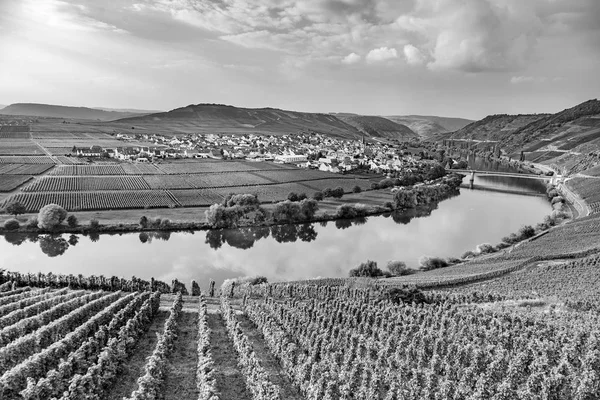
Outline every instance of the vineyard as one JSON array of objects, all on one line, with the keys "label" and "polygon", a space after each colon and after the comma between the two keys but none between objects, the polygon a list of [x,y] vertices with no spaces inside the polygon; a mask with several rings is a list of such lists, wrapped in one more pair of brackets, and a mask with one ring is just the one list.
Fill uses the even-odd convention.
[{"label": "vineyard", "polygon": [[13,175],[0,175],[0,192],[9,192],[13,190],[22,185],[31,179],[31,176]]},{"label": "vineyard", "polygon": [[0,156],[0,164],[55,164],[55,161],[51,157],[45,156]]},{"label": "vineyard", "polygon": [[18,201],[25,205],[27,212],[37,212],[39,209],[48,204],[57,204],[69,211],[86,210],[98,210],[148,208],[173,207],[177,205],[172,199],[167,192],[155,190],[141,190],[135,191],[119,190],[121,191],[87,192],[77,192],[63,193],[59,192],[35,193],[18,193],[11,196],[6,202],[11,201]]},{"label": "vineyard", "polygon": [[48,176],[36,180],[24,188],[23,192],[58,192],[97,191],[122,190],[145,190],[150,189],[146,182],[139,177],[131,176],[89,177],[53,177]]}]

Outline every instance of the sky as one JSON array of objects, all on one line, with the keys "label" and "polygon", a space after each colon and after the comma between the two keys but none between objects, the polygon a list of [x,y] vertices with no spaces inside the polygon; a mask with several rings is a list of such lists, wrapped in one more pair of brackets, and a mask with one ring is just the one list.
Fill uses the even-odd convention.
[{"label": "sky", "polygon": [[423,114],[481,119],[489,114],[555,112],[599,96],[600,88],[600,0],[0,0],[0,104],[30,102],[78,106],[167,110],[197,103],[221,103],[244,107],[270,107],[311,112],[350,112],[375,115]]}]

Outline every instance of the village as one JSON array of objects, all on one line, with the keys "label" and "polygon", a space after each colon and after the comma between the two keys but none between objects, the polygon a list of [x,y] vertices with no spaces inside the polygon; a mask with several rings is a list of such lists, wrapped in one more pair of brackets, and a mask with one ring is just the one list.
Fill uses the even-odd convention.
[{"label": "village", "polygon": [[353,140],[333,138],[314,132],[300,132],[281,136],[252,134],[240,135],[212,134],[191,134],[183,136],[173,136],[158,134],[137,134],[114,133],[115,138],[124,142],[123,146],[106,148],[96,145],[89,147],[72,147],[70,155],[79,157],[106,158],[142,163],[153,162],[163,159],[186,159],[194,158],[229,159],[270,162],[290,164],[303,168],[317,169],[321,171],[337,173],[345,173],[361,169],[379,173],[406,170],[416,166],[424,154],[418,149],[413,149],[400,142],[367,141],[364,137],[360,140]]}]

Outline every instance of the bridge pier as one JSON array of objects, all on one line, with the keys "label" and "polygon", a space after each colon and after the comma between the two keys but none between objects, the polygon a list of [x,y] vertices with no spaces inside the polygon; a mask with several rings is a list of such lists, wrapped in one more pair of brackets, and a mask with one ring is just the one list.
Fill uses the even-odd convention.
[{"label": "bridge pier", "polygon": [[471,171],[470,184],[470,188],[472,189],[474,185],[475,175],[475,171],[473,170]]}]

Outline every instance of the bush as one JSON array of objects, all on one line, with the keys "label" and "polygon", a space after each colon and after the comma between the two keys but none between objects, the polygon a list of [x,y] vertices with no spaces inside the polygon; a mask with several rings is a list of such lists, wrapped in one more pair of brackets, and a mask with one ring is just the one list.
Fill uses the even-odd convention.
[{"label": "bush", "polygon": [[89,227],[91,230],[97,230],[100,226],[100,224],[98,220],[94,218],[93,218],[90,220]]},{"label": "bush", "polygon": [[337,210],[336,215],[339,218],[349,219],[357,217],[357,213],[354,206],[350,204],[343,204],[339,206],[338,206]]},{"label": "bush", "polygon": [[288,200],[294,202],[298,201],[298,194],[294,192],[290,192],[287,197]]},{"label": "bush", "polygon": [[511,245],[516,243],[520,241],[520,239],[517,234],[513,233],[503,238],[502,239],[503,242],[508,244]]},{"label": "bush", "polygon": [[170,227],[171,224],[169,219],[165,219],[161,221],[160,226],[162,228],[166,228]]},{"label": "bush", "polygon": [[442,258],[438,257],[434,257],[424,256],[419,259],[420,268],[425,271],[443,268],[447,267],[448,265],[447,261]]},{"label": "bush", "polygon": [[387,178],[382,180],[378,183],[378,188],[382,189],[391,187],[395,186],[396,182],[396,180],[394,179]]},{"label": "bush", "polygon": [[78,226],[78,220],[76,216],[74,215],[70,215],[67,219],[67,223],[69,227],[74,228]]},{"label": "bush", "polygon": [[406,263],[399,261],[393,260],[388,262],[387,267],[387,268],[392,275],[393,276],[402,276],[411,274],[415,273],[413,272],[415,271],[407,267]]},{"label": "bush", "polygon": [[47,229],[51,230],[57,227],[65,220],[67,216],[67,212],[60,206],[56,204],[50,204],[45,206],[39,211],[38,218],[38,227],[42,229]]},{"label": "bush", "polygon": [[260,206],[260,202],[257,196],[253,194],[239,194],[235,195],[231,194],[227,196],[224,206],[231,207],[238,206],[246,208],[250,208],[254,209]]},{"label": "bush", "polygon": [[332,197],[333,190],[330,188],[325,188],[323,191],[324,198],[325,197]]},{"label": "bush", "polygon": [[395,304],[413,304],[411,303],[420,304],[427,303],[425,296],[422,291],[413,286],[410,287],[394,288],[385,290],[381,295],[382,299],[389,301]]},{"label": "bush", "polygon": [[394,204],[390,201],[388,201],[384,203],[384,207],[389,209],[392,210],[394,209]]},{"label": "bush", "polygon": [[352,191],[354,192],[352,193],[361,193],[362,191],[361,187],[357,185],[355,186],[354,187]]},{"label": "bush", "polygon": [[296,201],[301,201],[306,199],[308,198],[306,194],[307,193],[301,193],[299,194],[298,194],[297,198],[298,200]]},{"label": "bush", "polygon": [[313,219],[315,215],[319,208],[318,203],[315,199],[304,199],[300,201],[300,214],[302,219],[306,221]]},{"label": "bush", "polygon": [[349,270],[349,277],[377,277],[384,276],[384,272],[377,267],[377,262],[369,260],[365,263],[361,263],[357,268]]},{"label": "bush", "polygon": [[143,216],[140,218],[139,225],[141,228],[147,228],[148,226],[148,218],[145,216]]},{"label": "bush", "polygon": [[299,202],[293,202],[289,200],[287,200],[277,203],[273,209],[272,214],[274,221],[279,222],[289,222],[296,221],[302,219],[301,212],[301,208]]},{"label": "bush", "polygon": [[19,221],[13,218],[12,218],[5,221],[4,226],[5,229],[11,231],[18,230],[20,227]]},{"label": "bush", "polygon": [[484,243],[479,245],[476,247],[476,253],[483,254],[487,254],[495,252],[496,250],[493,245],[492,245],[488,243]]},{"label": "bush", "polygon": [[337,187],[331,191],[333,192],[331,193],[332,197],[337,198],[342,198],[344,194],[344,189],[341,187]]},{"label": "bush", "polygon": [[151,223],[152,227],[153,227],[157,228],[161,226],[162,220],[161,218],[155,218]]},{"label": "bush", "polygon": [[454,257],[448,257],[446,260],[449,265],[449,266],[457,264],[462,263],[462,260],[458,258]]},{"label": "bush", "polygon": [[380,188],[379,187],[378,183],[374,182],[372,182],[370,186],[370,187],[372,190],[376,190]]},{"label": "bush", "polygon": [[26,209],[24,205],[20,202],[16,201],[12,201],[5,206],[4,211],[9,214],[15,216],[26,213]]},{"label": "bush", "polygon": [[314,199],[318,201],[322,201],[324,198],[324,194],[322,192],[318,191],[314,193],[313,198]]},{"label": "bush", "polygon": [[556,196],[551,199],[551,204],[553,205],[557,203],[564,203],[565,201],[565,200],[562,196],[558,195],[560,196]]},{"label": "bush", "polygon": [[31,228],[31,229],[39,227],[38,226],[38,220],[36,216],[33,216],[29,218],[26,223],[27,228]]},{"label": "bush", "polygon": [[535,230],[532,226],[528,225],[521,227],[518,234],[522,241],[523,240],[524,240],[532,237],[536,235]]}]

